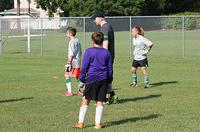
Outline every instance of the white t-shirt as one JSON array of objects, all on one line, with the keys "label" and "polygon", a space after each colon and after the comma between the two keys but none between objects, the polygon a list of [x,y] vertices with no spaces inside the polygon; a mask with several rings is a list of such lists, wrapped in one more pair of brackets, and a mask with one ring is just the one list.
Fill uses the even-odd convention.
[{"label": "white t-shirt", "polygon": [[134,50],[133,55],[134,53],[134,60],[143,60],[147,58],[147,54],[144,54],[143,51],[144,49],[153,45],[153,43],[151,41],[140,35],[136,38],[134,36],[133,40]]},{"label": "white t-shirt", "polygon": [[81,46],[79,41],[76,37],[75,39],[71,39],[69,42],[68,49],[68,56],[72,56],[73,58],[72,63],[72,67],[75,68],[80,68],[81,66],[81,53],[82,55]]}]

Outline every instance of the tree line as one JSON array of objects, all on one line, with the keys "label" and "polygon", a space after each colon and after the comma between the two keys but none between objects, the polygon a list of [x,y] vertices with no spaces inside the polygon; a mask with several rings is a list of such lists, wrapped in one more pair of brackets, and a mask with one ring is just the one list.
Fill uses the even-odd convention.
[{"label": "tree line", "polygon": [[143,15],[167,15],[176,13],[189,11],[192,12],[199,12],[200,10],[200,0],[35,0],[39,8],[40,7],[46,10],[48,9],[50,16],[54,11],[55,13],[57,8],[59,8],[64,11],[63,16],[89,16],[94,12],[97,10],[101,10],[105,12],[106,15],[111,16],[122,16]]}]

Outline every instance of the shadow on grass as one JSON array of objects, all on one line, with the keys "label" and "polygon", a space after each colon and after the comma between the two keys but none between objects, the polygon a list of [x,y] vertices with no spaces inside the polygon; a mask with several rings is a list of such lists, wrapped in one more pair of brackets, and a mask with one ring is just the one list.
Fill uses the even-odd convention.
[{"label": "shadow on grass", "polygon": [[114,91],[120,90],[122,88],[113,88]]},{"label": "shadow on grass", "polygon": [[0,103],[8,103],[22,101],[29,100],[35,98],[33,97],[25,97],[21,98],[11,99],[4,100],[0,100]]},{"label": "shadow on grass", "polygon": [[21,51],[14,51],[16,52],[11,52],[8,54],[27,54],[27,52],[23,51],[25,52]]},{"label": "shadow on grass", "polygon": [[177,81],[165,81],[167,82],[162,82],[152,83],[150,88],[156,87],[159,86],[166,85],[175,84],[179,82]]},{"label": "shadow on grass", "polygon": [[158,118],[163,115],[157,114],[153,114],[143,117],[136,117],[124,119],[115,121],[108,122],[104,123],[106,124],[106,128],[109,127],[117,125],[120,125],[132,122],[143,121],[149,120],[153,119]]},{"label": "shadow on grass", "polygon": [[152,95],[141,97],[131,98],[127,98],[118,100],[117,104],[118,103],[122,103],[135,101],[148,99],[157,98],[163,96],[160,94],[156,94],[158,95]]}]

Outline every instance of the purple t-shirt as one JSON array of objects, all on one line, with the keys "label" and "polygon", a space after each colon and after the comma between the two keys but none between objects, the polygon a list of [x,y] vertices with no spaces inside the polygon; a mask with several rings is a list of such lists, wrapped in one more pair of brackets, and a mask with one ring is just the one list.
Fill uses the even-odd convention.
[{"label": "purple t-shirt", "polygon": [[83,59],[81,73],[80,77],[80,81],[88,84],[98,82],[104,80],[108,80],[110,84],[112,81],[113,70],[112,67],[112,60],[110,52],[106,49],[102,48],[94,47],[92,48],[88,48],[85,52]]}]

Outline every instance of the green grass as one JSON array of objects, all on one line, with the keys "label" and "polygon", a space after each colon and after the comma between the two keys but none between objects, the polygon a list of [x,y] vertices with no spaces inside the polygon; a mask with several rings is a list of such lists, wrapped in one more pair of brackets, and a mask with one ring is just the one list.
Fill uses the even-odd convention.
[{"label": "green grass", "polygon": [[[181,42],[171,39],[180,33],[178,32],[172,33],[156,32],[147,32],[147,36],[156,43],[155,46],[149,55],[149,66],[148,70],[152,87],[148,89],[143,89],[143,78],[139,70],[138,72],[140,88],[132,89],[129,86],[131,79],[130,68],[132,61],[129,54],[129,48],[123,45],[129,45],[129,36],[125,32],[116,34],[117,45],[116,50],[117,51],[114,68],[114,81],[113,83],[116,93],[119,97],[119,102],[114,105],[105,106],[105,110],[102,121],[107,127],[101,131],[121,131],[130,132],[134,131],[145,132],[196,132],[200,131],[200,91],[199,86],[200,60],[198,57],[199,53],[195,53],[184,59],[181,58],[181,51],[177,52],[181,46]],[[63,69],[66,53],[65,55],[66,48],[64,36],[55,36],[52,34],[48,41],[43,42],[47,49],[42,58],[37,51],[29,55],[23,52],[13,53],[15,46],[11,46],[13,49],[8,52],[4,52],[4,56],[0,56],[0,131],[5,132],[25,132],[46,131],[59,132],[64,131],[68,132],[73,131],[94,131],[93,127],[95,110],[94,102],[91,102],[85,121],[86,128],[82,130],[76,130],[70,127],[75,124],[78,118],[79,107],[81,98],[77,96],[71,97],[65,97],[61,96],[65,91]],[[73,92],[77,92],[76,83],[73,79],[74,85]],[[168,37],[172,43],[167,42]],[[168,48],[166,52],[163,47]],[[193,52],[197,50],[190,48]],[[196,38],[195,33],[192,37]],[[196,40],[192,43],[197,44]],[[86,46],[89,47],[90,43]],[[3,50],[12,49],[8,48]],[[8,40],[15,42],[14,40]],[[167,37],[163,36],[170,35]],[[56,75],[57,79],[54,78]]]},{"label": "green grass", "polygon": [[[182,31],[180,30],[174,31],[176,30],[169,31],[165,31],[160,30],[156,31],[151,31],[145,32],[145,37],[146,35],[149,39],[153,41],[155,45],[154,50],[155,51],[151,54],[154,56],[177,57],[180,57],[179,58],[183,56],[183,42]],[[67,42],[66,36],[64,33],[58,32],[45,32],[43,39],[43,43],[42,48],[44,56],[45,55],[60,55],[62,56],[66,54]],[[200,30],[192,30],[190,31],[185,31],[185,56],[188,57],[200,57],[200,51],[199,53],[200,46],[199,42],[200,34]],[[3,47],[3,52],[4,54],[27,53],[27,39],[26,37],[23,37],[19,38],[12,38],[6,39],[5,43]],[[116,53],[121,56],[121,55],[125,55],[130,56],[130,39],[129,32],[116,32],[115,34],[116,46]],[[36,54],[40,55],[41,49],[41,37],[32,37],[31,40],[31,54],[37,55]],[[91,33],[85,33],[86,39],[84,43],[84,33],[82,32],[78,32],[77,36],[81,42],[82,46],[83,49],[91,46]]]}]

